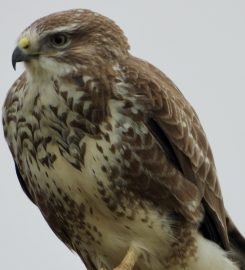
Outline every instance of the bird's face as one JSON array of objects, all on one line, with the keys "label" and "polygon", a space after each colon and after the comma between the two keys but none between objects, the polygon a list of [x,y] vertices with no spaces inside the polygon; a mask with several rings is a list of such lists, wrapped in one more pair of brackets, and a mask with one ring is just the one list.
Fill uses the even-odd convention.
[{"label": "bird's face", "polygon": [[18,41],[18,45],[14,51],[12,57],[12,62],[14,69],[17,62],[25,61],[28,71],[33,72],[43,70],[43,71],[52,72],[62,75],[72,72],[81,66],[98,65],[114,59],[127,56],[129,47],[127,41],[120,28],[113,22],[107,18],[91,11],[85,10],[71,10],[52,14],[36,21],[27,28],[21,35]]}]

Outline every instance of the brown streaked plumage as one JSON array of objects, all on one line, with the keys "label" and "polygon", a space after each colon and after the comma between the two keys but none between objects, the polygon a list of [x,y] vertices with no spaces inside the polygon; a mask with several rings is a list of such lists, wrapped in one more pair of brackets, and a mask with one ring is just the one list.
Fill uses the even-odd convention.
[{"label": "brown streaked plumage", "polygon": [[31,25],[22,33],[12,58],[13,66],[18,62],[24,61],[26,70],[10,89],[3,108],[3,118],[4,132],[16,165],[17,175],[23,189],[28,196],[38,207],[51,228],[60,239],[71,249],[77,252],[89,270],[165,270],[244,269],[244,239],[235,227],[225,211],[211,150],[200,122],[194,110],[170,79],[152,65],[130,55],[128,42],[120,28],[108,18],[87,10],[71,10],[49,15],[38,20]]}]

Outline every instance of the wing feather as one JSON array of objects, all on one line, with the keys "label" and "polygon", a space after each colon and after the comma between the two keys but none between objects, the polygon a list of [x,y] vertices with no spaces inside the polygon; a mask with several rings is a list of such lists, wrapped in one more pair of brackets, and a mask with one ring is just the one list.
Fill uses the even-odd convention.
[{"label": "wing feather", "polygon": [[[139,102],[144,102],[146,124],[163,148],[172,163],[179,170],[183,176],[183,180],[193,183],[198,189],[199,193],[206,216],[203,220],[206,231],[210,238],[217,242],[225,249],[229,249],[229,243],[226,224],[226,216],[224,206],[213,157],[207,138],[196,113],[192,107],[175,85],[160,71],[151,65],[136,58],[130,58],[124,68],[125,81],[132,86],[135,96],[140,96]],[[184,201],[185,194],[176,193],[175,196]],[[183,202],[182,207],[186,207]]]}]

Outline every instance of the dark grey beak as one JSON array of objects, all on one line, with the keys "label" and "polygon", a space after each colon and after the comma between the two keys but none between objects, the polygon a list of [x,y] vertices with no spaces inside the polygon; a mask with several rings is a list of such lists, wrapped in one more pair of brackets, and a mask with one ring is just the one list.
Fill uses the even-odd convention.
[{"label": "dark grey beak", "polygon": [[30,59],[30,55],[29,55],[25,53],[17,46],[14,51],[12,55],[12,65],[15,71],[16,67],[16,63],[19,62],[28,61]]}]

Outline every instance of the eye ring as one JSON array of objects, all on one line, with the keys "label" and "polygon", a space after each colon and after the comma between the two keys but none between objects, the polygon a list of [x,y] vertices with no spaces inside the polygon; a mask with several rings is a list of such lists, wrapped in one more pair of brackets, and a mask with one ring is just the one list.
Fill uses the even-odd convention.
[{"label": "eye ring", "polygon": [[50,37],[50,42],[54,47],[61,48],[65,46],[66,44],[67,46],[68,41],[68,37],[67,35],[62,33],[57,33],[59,34],[55,34]]}]

